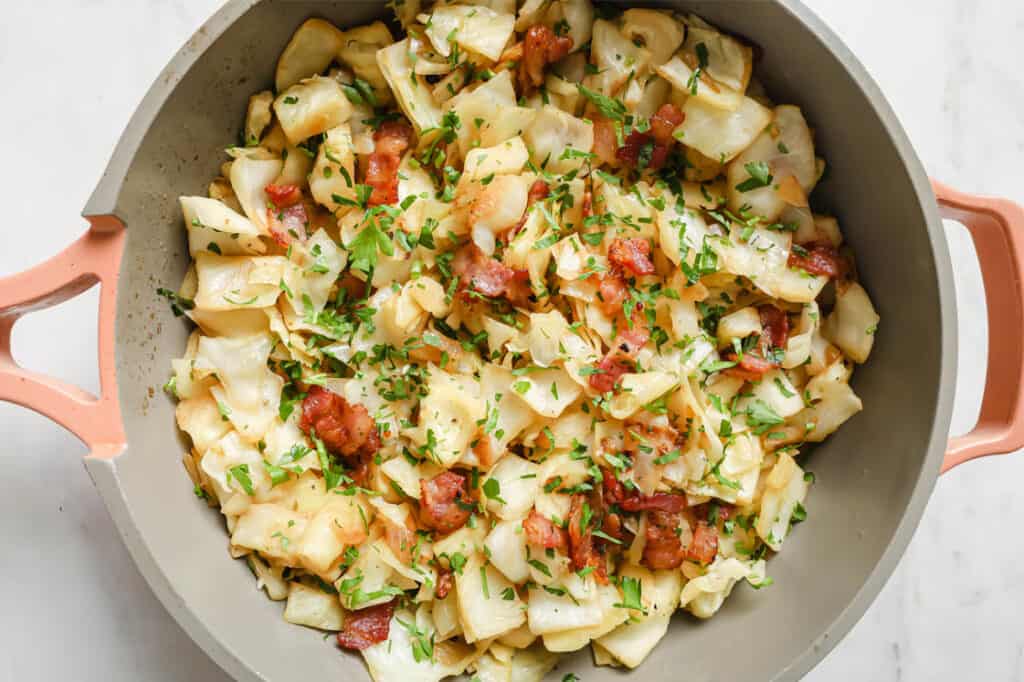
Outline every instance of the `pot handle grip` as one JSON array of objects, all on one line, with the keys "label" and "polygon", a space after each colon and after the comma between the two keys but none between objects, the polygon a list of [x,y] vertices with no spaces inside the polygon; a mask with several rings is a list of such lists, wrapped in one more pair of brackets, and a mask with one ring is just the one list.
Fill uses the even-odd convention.
[{"label": "pot handle grip", "polygon": [[933,180],[932,185],[943,218],[959,221],[968,229],[976,250],[984,285],[989,325],[988,344],[988,363],[982,404],[977,424],[968,434],[950,439],[941,471],[945,472],[962,463],[978,457],[1012,452],[1024,446],[1024,208],[1012,201],[962,193]]},{"label": "pot handle grip", "polygon": [[[73,433],[90,448],[90,457],[110,458],[121,452],[126,441],[121,418],[115,374],[114,336],[115,332],[115,304],[118,274],[126,235],[122,222],[113,216],[90,217],[90,229],[62,252],[29,270],[0,279],[0,399],[27,407],[59,423]],[[99,282],[101,289],[98,318],[98,355],[101,392],[97,397],[73,385],[22,368],[14,361],[11,350],[12,330],[18,319],[27,313],[57,305],[89,289]]]}]

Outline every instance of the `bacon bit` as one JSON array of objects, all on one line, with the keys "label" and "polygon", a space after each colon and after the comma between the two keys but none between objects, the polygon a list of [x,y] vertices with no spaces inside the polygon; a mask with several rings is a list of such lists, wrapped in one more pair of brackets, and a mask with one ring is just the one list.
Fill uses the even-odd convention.
[{"label": "bacon bit", "polygon": [[621,308],[622,304],[628,296],[628,287],[622,275],[618,271],[614,271],[601,278],[598,288],[598,293],[602,308],[606,313],[613,314]]},{"label": "bacon bit", "polygon": [[613,346],[597,365],[598,373],[590,375],[588,382],[591,387],[602,393],[612,390],[622,374],[632,372],[635,368],[634,358],[649,339],[650,333],[641,309],[638,307],[634,314],[632,328],[625,328],[625,324],[621,324]]},{"label": "bacon bit", "polygon": [[666,511],[654,510],[648,512],[645,536],[646,542],[644,548],[642,560],[650,568],[654,570],[671,569],[678,568],[686,557],[687,551],[682,545],[678,530],[682,524],[688,523],[684,514],[680,512],[675,513]]},{"label": "bacon bit", "polygon": [[640,446],[644,446],[659,454],[664,454],[671,451],[681,444],[682,439],[679,431],[669,424],[647,423],[639,421],[630,421],[625,424],[626,437],[625,442],[625,449],[634,452],[640,451]]},{"label": "bacon bit", "polygon": [[512,270],[496,259],[486,256],[474,243],[468,243],[458,250],[452,264],[453,271],[459,276],[460,282],[459,286],[467,300],[472,300],[471,291],[486,296],[494,298],[503,296],[515,304],[524,304],[531,292],[529,285],[529,272],[524,270]]},{"label": "bacon bit", "polygon": [[523,43],[523,55],[518,74],[518,83],[522,94],[527,95],[544,83],[544,69],[546,65],[558,61],[567,55],[573,46],[573,40],[566,36],[558,36],[547,26],[538,24],[531,27],[527,30]]},{"label": "bacon bit", "polygon": [[589,110],[588,115],[593,122],[593,129],[594,139],[592,149],[599,163],[595,165],[606,165],[615,167],[619,165],[616,153],[618,146],[614,123],[609,119],[593,110]]},{"label": "bacon bit", "polygon": [[267,213],[269,230],[275,242],[284,247],[288,246],[293,240],[305,241],[307,236],[306,231],[309,220],[305,205],[301,203],[297,203],[284,208],[267,207]]},{"label": "bacon bit", "polygon": [[368,157],[365,182],[374,188],[368,202],[369,206],[392,204],[398,202],[398,169],[401,162],[402,155],[412,142],[414,134],[412,128],[404,121],[385,121],[373,136],[375,145],[374,150]]},{"label": "bacon bit", "polygon": [[683,123],[686,114],[675,105],[670,103],[663,104],[650,120],[650,131],[657,143],[661,145],[670,146],[676,141],[673,135],[676,128]]},{"label": "bacon bit", "polygon": [[801,245],[806,254],[798,254],[796,250],[792,250],[789,256],[788,267],[802,269],[811,274],[835,278],[840,278],[846,273],[848,265],[844,259],[831,244],[816,242]]},{"label": "bacon bit", "polygon": [[624,499],[620,505],[623,510],[631,512],[645,511],[680,512],[687,507],[686,497],[680,494],[658,492],[651,495],[638,495]]},{"label": "bacon bit", "polygon": [[460,528],[468,521],[471,511],[462,507],[461,502],[468,507],[472,504],[466,489],[467,478],[452,471],[445,471],[429,480],[421,480],[420,522],[423,526],[443,534],[448,534]]},{"label": "bacon bit", "polygon": [[528,543],[539,547],[555,549],[563,552],[567,551],[569,541],[565,530],[555,525],[551,521],[534,510],[523,522],[523,526]]},{"label": "bacon bit", "polygon": [[713,504],[708,502],[703,503],[692,508],[692,511],[695,518],[704,519],[711,525],[710,520],[710,514],[713,508],[717,508],[716,515],[716,521],[720,522],[729,520],[736,513],[736,507],[728,503],[718,501]]},{"label": "bacon bit", "polygon": [[708,525],[705,521],[699,521],[694,530],[692,540],[686,554],[686,558],[704,565],[711,563],[714,559],[717,553],[718,547],[718,534],[716,528]]},{"label": "bacon bit", "polygon": [[773,305],[767,304],[758,307],[759,316],[763,331],[762,336],[762,343],[767,343],[770,348],[785,348],[789,334],[789,322],[786,313]]},{"label": "bacon bit", "polygon": [[569,549],[569,554],[574,570],[578,571],[590,566],[594,567],[594,575],[599,584],[607,584],[607,575],[605,562],[595,547],[591,529],[589,524],[586,528],[582,528],[583,506],[587,501],[585,496],[581,494],[573,495],[568,519]]},{"label": "bacon bit", "polygon": [[437,582],[435,589],[435,597],[440,600],[445,599],[454,585],[454,578],[451,570],[443,568],[439,568]]},{"label": "bacon bit", "polygon": [[337,641],[340,647],[352,650],[362,650],[388,639],[390,628],[390,621],[393,615],[397,600],[350,612],[346,617],[343,628],[337,635]]},{"label": "bacon bit", "polygon": [[621,353],[631,358],[635,357],[642,347],[646,344],[650,337],[650,331],[639,305],[633,316],[633,323],[632,327],[624,328],[620,324],[620,330],[615,340],[615,348]]},{"label": "bacon bit", "polygon": [[655,272],[654,264],[650,259],[651,247],[649,242],[642,238],[616,238],[610,244],[608,250],[608,259],[613,265],[623,269],[636,276],[649,275]]},{"label": "bacon bit", "polygon": [[270,200],[277,208],[281,209],[289,207],[299,203],[302,199],[301,189],[297,185],[291,184],[277,185],[272,183],[265,186],[264,190]]},{"label": "bacon bit", "polygon": [[631,372],[636,368],[632,361],[617,358],[613,352],[606,355],[596,366],[598,373],[591,374],[588,380],[590,386],[601,394],[612,390],[623,374]]},{"label": "bacon bit", "polygon": [[341,396],[314,384],[309,390],[302,404],[302,413],[299,425],[302,430],[309,435],[317,435],[329,450],[346,457],[358,455],[368,457],[376,453],[381,446],[376,424],[364,406],[357,404],[350,404]]},{"label": "bacon bit", "polygon": [[593,215],[592,198],[592,191],[588,189],[584,191],[581,204],[581,210],[582,218],[585,219]]},{"label": "bacon bit", "polygon": [[631,542],[633,535],[629,530],[624,527],[621,515],[614,513],[609,513],[604,516],[601,531],[624,544]]},{"label": "bacon bit", "polygon": [[366,297],[368,285],[365,281],[359,279],[350,272],[345,272],[338,281],[338,287],[345,292],[345,300],[351,302]]},{"label": "bacon bit", "polygon": [[[724,374],[749,381],[759,381],[763,376],[766,373],[777,367],[777,363],[768,360],[752,352],[746,352],[739,361],[738,365],[724,370]],[[731,352],[723,356],[726,360],[735,361],[737,357],[735,353]]]}]

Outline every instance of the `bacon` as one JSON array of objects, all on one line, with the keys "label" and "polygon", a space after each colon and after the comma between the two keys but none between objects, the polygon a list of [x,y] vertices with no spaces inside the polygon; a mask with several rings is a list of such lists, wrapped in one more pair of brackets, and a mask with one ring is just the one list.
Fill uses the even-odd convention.
[{"label": "bacon", "polygon": [[413,129],[404,121],[385,121],[373,135],[375,145],[374,150],[368,157],[365,178],[365,183],[374,188],[367,204],[371,206],[396,203],[398,199],[398,171],[401,161],[402,155],[413,141]]},{"label": "bacon", "polygon": [[623,510],[633,512],[654,510],[664,512],[677,513],[687,508],[686,498],[682,494],[657,492],[651,495],[639,495],[625,498],[620,505]]},{"label": "bacon", "polygon": [[645,446],[655,453],[664,454],[676,448],[681,442],[679,431],[669,424],[651,423],[640,421],[628,421],[625,425],[626,436],[625,449],[635,452],[640,451],[640,446]]},{"label": "bacon", "polygon": [[341,396],[314,384],[309,390],[302,404],[302,413],[299,425],[302,430],[309,435],[316,435],[330,451],[347,457],[356,456],[369,457],[376,453],[381,445],[375,422],[363,405],[349,403]]},{"label": "bacon", "polygon": [[421,481],[420,510],[420,521],[423,526],[443,534],[448,534],[462,527],[468,520],[471,513],[470,507],[472,503],[466,489],[467,478],[452,471],[445,471],[430,479]]},{"label": "bacon", "polygon": [[291,184],[277,185],[272,183],[265,186],[264,190],[270,201],[275,206],[280,209],[286,208],[299,203],[302,198],[301,190],[297,185]]},{"label": "bacon", "polygon": [[642,238],[616,238],[610,243],[608,251],[608,259],[613,265],[623,269],[636,276],[649,275],[655,272],[654,264],[650,259],[651,248],[649,242]]},{"label": "bacon", "polygon": [[284,208],[267,207],[267,213],[269,230],[274,240],[280,245],[286,247],[294,240],[305,241],[307,228],[309,220],[305,205],[301,203],[297,203]]},{"label": "bacon", "polygon": [[586,497],[581,494],[573,495],[568,518],[569,554],[574,570],[579,571],[591,565],[594,569],[594,576],[600,584],[607,584],[606,564],[603,558],[597,550],[595,546],[590,524],[583,526],[583,505],[587,503]]},{"label": "bacon", "polygon": [[349,612],[345,619],[342,630],[337,634],[337,641],[340,647],[352,650],[363,650],[377,643],[387,640],[390,629],[390,621],[393,615],[397,600],[393,600],[387,603]]},{"label": "bacon", "polygon": [[615,338],[613,347],[596,366],[598,372],[590,375],[588,382],[592,388],[602,393],[612,390],[622,375],[636,369],[633,360],[642,347],[649,339],[650,333],[642,312],[638,309],[633,318],[633,327],[621,329]]},{"label": "bacon", "polygon": [[770,348],[785,348],[789,333],[789,323],[786,313],[773,305],[767,304],[758,307],[760,319],[763,331],[762,336],[762,342],[766,341]]},{"label": "bacon", "polygon": [[529,273],[524,270],[520,271],[511,269],[495,259],[487,256],[474,243],[468,243],[459,249],[452,263],[453,270],[459,277],[460,287],[468,300],[472,298],[469,291],[493,298],[504,296],[514,303],[524,303],[530,294],[529,281]]},{"label": "bacon", "polygon": [[625,280],[617,270],[601,278],[598,288],[598,292],[602,307],[605,312],[612,314],[619,310],[628,296],[628,289]]},{"label": "bacon", "polygon": [[718,539],[717,528],[708,525],[705,521],[699,521],[696,526],[693,532],[693,537],[689,546],[686,552],[686,558],[692,561],[705,565],[711,563],[714,559],[717,553],[718,547]]},{"label": "bacon", "polygon": [[642,311],[638,305],[632,319],[632,326],[620,328],[615,340],[615,348],[622,354],[631,358],[635,356],[650,338],[650,331]]},{"label": "bacon", "polygon": [[[762,378],[764,374],[778,366],[777,364],[762,357],[752,352],[748,352],[743,354],[737,366],[725,369],[723,373],[729,376],[743,379],[747,381],[758,381]],[[724,355],[725,360],[736,361],[737,357],[735,353],[730,352]]]},{"label": "bacon", "polygon": [[686,557],[687,551],[682,545],[679,533],[680,526],[689,522],[682,513],[657,510],[648,511],[645,535],[645,543],[642,560],[649,568],[657,570],[678,568]]},{"label": "bacon", "polygon": [[631,372],[635,369],[634,363],[628,360],[616,357],[613,353],[608,353],[596,366],[597,373],[591,374],[588,380],[590,386],[599,392],[604,393],[612,390],[623,374]]},{"label": "bacon", "polygon": [[843,276],[847,270],[847,262],[829,243],[811,242],[801,246],[805,254],[799,254],[796,249],[791,250],[788,262],[788,267],[802,269],[811,274],[835,278]]},{"label": "bacon", "polygon": [[685,114],[675,104],[667,103],[662,105],[650,120],[650,132],[656,142],[660,145],[671,146],[675,141],[673,134],[676,128],[684,122]]},{"label": "bacon", "polygon": [[567,551],[569,541],[565,530],[557,526],[552,521],[533,510],[523,522],[523,526],[528,543],[540,547],[559,550],[563,552]]},{"label": "bacon", "polygon": [[454,585],[454,579],[452,570],[439,567],[437,583],[435,589],[435,597],[440,600],[445,599]]},{"label": "bacon", "polygon": [[551,28],[539,24],[531,27],[527,30],[523,43],[523,57],[519,67],[518,78],[521,94],[529,94],[544,83],[544,70],[547,64],[554,63],[566,56],[573,47],[573,40],[566,36],[557,36]]},{"label": "bacon", "polygon": [[593,203],[591,190],[588,189],[584,191],[581,204],[581,210],[582,218],[585,219],[593,215],[593,210],[592,203]]}]

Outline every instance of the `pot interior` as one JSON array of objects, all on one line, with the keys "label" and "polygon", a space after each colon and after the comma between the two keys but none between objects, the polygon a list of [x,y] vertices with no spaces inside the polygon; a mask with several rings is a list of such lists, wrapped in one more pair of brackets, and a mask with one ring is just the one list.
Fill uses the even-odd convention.
[{"label": "pot interior", "polygon": [[[836,214],[855,252],[861,277],[882,318],[872,359],[855,372],[853,384],[866,409],[802,462],[818,478],[806,502],[809,517],[787,540],[785,550],[767,564],[775,584],[759,591],[741,585],[715,618],[703,623],[682,612],[673,619],[672,630],[637,672],[638,679],[743,680],[797,677],[822,657],[874,597],[909,537],[938,469],[933,424],[948,420],[948,367],[942,357],[954,352],[943,307],[949,272],[943,245],[932,240],[938,225],[922,207],[920,165],[910,152],[901,153],[882,117],[895,124],[883,103],[881,115],[833,50],[798,15],[779,2],[673,2],[764,48],[757,72],[776,102],[799,104],[816,133],[817,149],[830,168],[814,197],[816,211]],[[177,196],[204,193],[225,157],[222,149],[238,140],[249,94],[272,86],[275,61],[294,30],[308,16],[323,16],[346,28],[387,15],[383,2],[289,2],[231,3],[183,49],[198,56],[178,59],[154,87],[151,102],[167,98],[147,129],[141,112],[126,135],[143,135],[113,209],[129,229],[117,315],[117,368],[129,449],[116,463],[126,509],[140,537],[131,549],[150,553],[162,574],[148,576],[152,583],[169,584],[174,593],[163,601],[207,651],[240,678],[275,680],[367,679],[360,657],[341,653],[317,633],[283,622],[280,605],[260,594],[246,565],[227,556],[227,537],[221,515],[196,499],[180,460],[186,443],[175,428],[173,402],[159,390],[169,375],[169,360],[182,354],[189,329],[154,292],[158,286],[177,287],[190,261]],[[574,671],[589,680],[618,680],[611,668],[590,669],[589,653],[564,658],[553,678]],[[202,52],[210,36],[238,14],[237,18]]]}]

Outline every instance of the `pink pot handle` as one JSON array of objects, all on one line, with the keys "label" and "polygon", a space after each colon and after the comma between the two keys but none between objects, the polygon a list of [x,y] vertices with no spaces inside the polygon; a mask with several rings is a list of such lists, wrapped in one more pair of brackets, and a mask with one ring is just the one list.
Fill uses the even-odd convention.
[{"label": "pink pot handle", "polygon": [[[28,407],[58,422],[80,438],[90,448],[91,457],[110,458],[122,451],[125,441],[117,392],[114,345],[115,323],[115,305],[119,268],[125,240],[123,224],[113,216],[90,217],[91,226],[87,233],[58,255],[24,272],[0,279],[0,399]],[[24,314],[61,303],[89,289],[97,283],[101,286],[98,327],[99,339],[98,352],[101,395],[97,397],[77,387],[22,368],[15,363],[11,353],[11,334],[15,323]]]},{"label": "pink pot handle", "polygon": [[974,242],[985,287],[989,325],[988,364],[983,400],[977,424],[970,433],[951,439],[942,466],[942,473],[975,457],[1013,452],[1024,446],[1024,209],[1013,201],[964,194],[933,180],[932,184],[943,218],[955,220],[966,226]]}]

